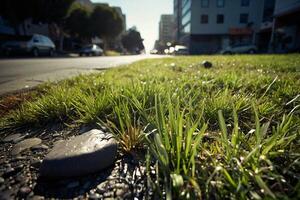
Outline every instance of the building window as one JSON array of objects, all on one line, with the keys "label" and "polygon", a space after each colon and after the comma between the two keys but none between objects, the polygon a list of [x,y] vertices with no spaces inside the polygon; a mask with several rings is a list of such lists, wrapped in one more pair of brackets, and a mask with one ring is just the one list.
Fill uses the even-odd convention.
[{"label": "building window", "polygon": [[201,24],[207,24],[208,22],[208,15],[201,15]]},{"label": "building window", "polygon": [[275,7],[275,0],[265,0],[264,5],[263,20],[263,22],[272,22],[273,18],[274,11]]},{"label": "building window", "polygon": [[243,24],[247,24],[248,23],[248,19],[249,15],[247,14],[240,14],[240,23]]},{"label": "building window", "polygon": [[191,24],[190,23],[186,24],[183,28],[183,33],[190,33],[191,31]]},{"label": "building window", "polygon": [[189,10],[189,12],[185,14],[182,18],[182,25],[184,25],[191,21],[191,13]]},{"label": "building window", "polygon": [[224,22],[224,15],[222,14],[218,14],[217,17],[217,24],[223,24]]},{"label": "building window", "polygon": [[248,7],[250,4],[250,0],[241,0],[241,6],[244,7]]},{"label": "building window", "polygon": [[221,8],[225,6],[225,0],[219,0],[215,1],[217,2],[217,7]]},{"label": "building window", "polygon": [[187,0],[183,5],[182,10],[182,16],[186,14],[188,10],[189,11],[191,8],[191,0]]},{"label": "building window", "polygon": [[209,0],[201,0],[201,6],[202,8],[206,8],[209,7]]}]

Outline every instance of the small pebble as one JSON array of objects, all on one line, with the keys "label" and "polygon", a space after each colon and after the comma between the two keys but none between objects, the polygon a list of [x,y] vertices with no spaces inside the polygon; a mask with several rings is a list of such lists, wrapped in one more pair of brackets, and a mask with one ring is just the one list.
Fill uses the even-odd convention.
[{"label": "small pebble", "polygon": [[93,193],[95,194],[90,194],[89,197],[90,200],[96,200],[101,199],[101,196],[97,193]]},{"label": "small pebble", "polygon": [[19,195],[25,197],[23,196],[27,196],[30,192],[31,193],[32,190],[30,190],[32,189],[26,186],[22,187],[21,187],[19,191]]},{"label": "small pebble", "polygon": [[21,184],[25,184],[28,180],[25,176],[21,175],[16,177],[16,181],[20,183]]},{"label": "small pebble", "polygon": [[97,192],[101,194],[105,192],[106,191],[105,188],[105,183],[102,183],[98,185],[97,188]]},{"label": "small pebble", "polygon": [[56,133],[51,136],[56,137],[58,137],[62,135],[58,133],[57,133]]},{"label": "small pebble", "polygon": [[45,198],[43,196],[35,195],[30,199],[33,200],[44,200]]},{"label": "small pebble", "polygon": [[31,162],[31,166],[35,168],[39,168],[41,165],[42,161],[38,159],[33,159]]},{"label": "small pebble", "polygon": [[5,179],[6,178],[7,178],[14,175],[16,173],[17,173],[14,168],[8,168],[4,173],[3,175]]},{"label": "small pebble", "polygon": [[112,191],[108,191],[102,195],[106,198],[112,197],[110,198],[114,197],[114,192]]},{"label": "small pebble", "polygon": [[[6,187],[3,183],[0,187],[0,191],[4,191]],[[1,196],[1,195],[0,194],[0,196]],[[0,197],[0,199],[1,199],[1,198]]]},{"label": "small pebble", "polygon": [[117,197],[120,197],[122,196],[127,192],[121,189],[117,189],[115,193]]},{"label": "small pebble", "polygon": [[42,144],[42,145],[35,146],[31,148],[32,150],[39,151],[43,150],[47,150],[50,148],[46,145]]},{"label": "small pebble", "polygon": [[4,142],[8,142],[17,143],[21,141],[21,140],[25,138],[25,136],[20,134],[12,134],[14,135],[10,135],[4,138],[3,141]]},{"label": "small pebble", "polygon": [[15,161],[13,162],[17,161],[26,160],[26,157],[22,156],[17,156],[11,161]]}]

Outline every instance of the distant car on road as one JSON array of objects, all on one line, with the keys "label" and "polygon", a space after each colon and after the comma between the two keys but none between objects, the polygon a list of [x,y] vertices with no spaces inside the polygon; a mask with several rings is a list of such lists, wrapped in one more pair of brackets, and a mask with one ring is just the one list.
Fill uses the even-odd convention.
[{"label": "distant car on road", "polygon": [[221,51],[220,53],[223,54],[237,54],[244,53],[253,54],[257,52],[257,48],[256,46],[251,44],[247,45],[243,44],[239,44],[237,45],[229,46]]},{"label": "distant car on road", "polygon": [[189,53],[189,51],[187,47],[185,46],[180,45],[176,45],[174,48],[174,54],[177,55],[188,55]]},{"label": "distant car on road", "polygon": [[158,54],[158,50],[154,49],[150,51],[150,54]]},{"label": "distant car on road", "polygon": [[29,36],[23,36],[17,37],[13,40],[9,41],[3,43],[2,48],[1,48],[5,56],[6,55],[7,56],[15,54],[30,54],[34,56],[35,57],[37,57],[41,55],[46,55],[53,56],[56,48],[54,43],[47,37],[42,35],[36,34]]},{"label": "distant car on road", "polygon": [[101,56],[103,55],[103,51],[98,45],[92,44],[90,45],[88,45],[84,47],[79,51],[79,55],[82,56],[84,55],[89,56]]}]

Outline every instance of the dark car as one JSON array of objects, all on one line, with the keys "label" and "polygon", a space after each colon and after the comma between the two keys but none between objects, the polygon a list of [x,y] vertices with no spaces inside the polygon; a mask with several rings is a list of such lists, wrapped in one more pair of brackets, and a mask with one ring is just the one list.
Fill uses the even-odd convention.
[{"label": "dark car", "polygon": [[84,55],[89,56],[99,56],[103,55],[103,51],[98,45],[92,44],[90,45],[88,45],[84,47],[79,51],[79,55],[82,56]]},{"label": "dark car", "polygon": [[22,36],[10,41],[5,42],[2,46],[2,50],[4,54],[8,56],[14,54],[30,54],[36,57],[37,57],[41,55],[46,55],[53,56],[55,52],[55,44],[48,37],[41,35],[35,34],[31,36]]}]

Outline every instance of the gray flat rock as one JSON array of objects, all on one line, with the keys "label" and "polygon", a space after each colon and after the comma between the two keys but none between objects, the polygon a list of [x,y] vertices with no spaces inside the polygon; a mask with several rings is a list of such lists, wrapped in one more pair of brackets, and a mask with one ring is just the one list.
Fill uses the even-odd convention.
[{"label": "gray flat rock", "polygon": [[53,148],[45,158],[42,163],[40,169],[40,174],[42,177],[53,178],[60,178],[67,177],[80,176],[96,172],[106,168],[113,164],[117,155],[117,143],[111,134],[103,133],[102,131],[94,129],[81,135],[72,138],[66,141],[55,143]]},{"label": "gray flat rock", "polygon": [[11,153],[12,155],[16,155],[20,153],[25,150],[38,145],[41,144],[42,140],[38,138],[29,138],[31,139],[26,139],[20,142],[15,145],[14,146]]}]

